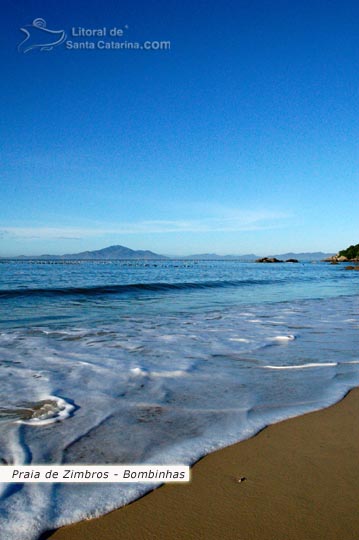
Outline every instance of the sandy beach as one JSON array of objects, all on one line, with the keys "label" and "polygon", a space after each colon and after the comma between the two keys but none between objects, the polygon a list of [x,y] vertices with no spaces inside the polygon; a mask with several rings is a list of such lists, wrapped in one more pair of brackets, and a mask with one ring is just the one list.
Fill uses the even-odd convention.
[{"label": "sandy beach", "polygon": [[209,540],[213,539],[270,540],[355,540],[359,537],[359,389],[354,389],[340,402],[328,408],[270,426],[254,437],[216,452],[202,459],[193,467],[191,483],[182,485],[165,485],[129,505],[100,518],[86,521],[60,529],[49,536],[52,540]]}]

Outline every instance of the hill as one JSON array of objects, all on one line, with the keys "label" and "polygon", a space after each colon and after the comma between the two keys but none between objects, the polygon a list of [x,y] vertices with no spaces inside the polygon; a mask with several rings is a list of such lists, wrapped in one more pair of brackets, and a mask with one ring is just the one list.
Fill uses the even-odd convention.
[{"label": "hill", "polygon": [[[11,257],[11,259],[22,260],[122,260],[134,259],[141,260],[148,260],[152,259],[159,260],[173,259],[188,260],[225,260],[229,261],[234,260],[246,262],[253,262],[259,258],[257,254],[231,255],[219,255],[212,253],[197,254],[185,256],[166,256],[147,250],[134,250],[124,246],[118,245],[114,245],[102,249],[62,255],[53,255],[45,254],[37,256],[23,256]],[[288,252],[290,253],[272,255],[269,257],[274,257],[283,260],[292,259],[296,259],[300,261],[306,261],[321,260],[332,255],[327,253],[319,252],[297,253]],[[9,259],[0,256],[0,259]]]},{"label": "hill", "polygon": [[155,253],[148,250],[135,250],[119,245],[114,245],[98,250],[81,252],[75,254],[55,255],[23,256],[15,257],[16,259],[27,260],[94,260],[104,260],[139,259],[166,259],[167,257]]},{"label": "hill", "polygon": [[[252,262],[259,258],[259,256],[254,254],[236,255],[219,255],[211,253],[209,254],[199,254],[188,256],[181,257],[182,259],[197,260],[239,260],[245,262]],[[274,257],[281,260],[296,259],[300,261],[306,261],[321,260],[325,257],[332,255],[332,254],[320,252],[306,252],[300,253],[288,252],[288,253],[272,255],[269,257]]]},{"label": "hill", "polygon": [[358,260],[359,258],[359,244],[355,245],[352,245],[347,248],[343,250],[339,251],[338,256],[341,257],[345,257],[349,260]]},{"label": "hill", "polygon": [[255,260],[257,256],[255,254],[241,255],[219,255],[212,253],[207,253],[203,254],[197,254],[185,256],[181,257],[181,259],[192,260],[232,260],[251,261]]},{"label": "hill", "polygon": [[270,257],[275,257],[279,259],[285,260],[292,259],[296,259],[300,261],[307,261],[322,260],[322,259],[330,256],[334,254],[332,253],[316,252],[305,252],[299,253],[290,252],[286,253],[274,255]]}]

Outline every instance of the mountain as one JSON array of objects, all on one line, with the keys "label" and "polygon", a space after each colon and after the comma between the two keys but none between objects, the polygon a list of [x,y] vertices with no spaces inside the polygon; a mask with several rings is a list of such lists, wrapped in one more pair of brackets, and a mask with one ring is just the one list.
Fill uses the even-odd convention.
[{"label": "mountain", "polygon": [[162,255],[157,254],[148,250],[134,250],[120,245],[116,245],[105,248],[99,250],[91,251],[87,251],[76,254],[69,254],[61,256],[62,259],[73,260],[71,259],[82,260],[86,259],[99,260],[124,259],[166,259],[166,257]]},{"label": "mountain", "polygon": [[98,250],[81,252],[76,254],[55,255],[23,256],[15,257],[15,259],[28,260],[83,260],[105,260],[128,259],[166,259],[167,257],[152,252],[147,250],[134,250],[120,245],[116,245]]},{"label": "mountain", "polygon": [[[181,259],[200,260],[236,260],[252,262],[259,258],[259,256],[254,254],[236,255],[227,255],[223,256],[210,253],[212,254],[198,254],[189,256],[185,256]],[[333,255],[321,252],[314,252],[296,253],[290,252],[282,254],[272,255],[268,257],[274,257],[281,260],[296,259],[300,261],[306,261],[321,260],[326,257]]]},{"label": "mountain", "polygon": [[[145,260],[152,259],[163,260],[171,258],[185,260],[237,260],[245,262],[252,262],[260,257],[254,254],[236,255],[219,255],[212,253],[198,254],[180,257],[172,256],[171,257],[158,254],[148,250],[135,250],[119,245],[115,245],[98,250],[81,252],[82,253],[59,255],[50,255],[46,254],[38,256],[24,256],[12,257],[12,259],[23,260],[115,260],[136,259]],[[302,261],[322,260],[334,254],[320,252],[298,253],[289,252],[284,254],[270,255],[270,257],[274,257],[281,260],[285,260],[293,258]]]},{"label": "mountain", "polygon": [[274,255],[270,255],[270,257],[275,257],[282,260],[292,259],[296,259],[300,261],[305,261],[322,260],[322,259],[330,256],[334,254],[330,253],[318,252],[309,252],[297,253],[289,252],[287,253]]},{"label": "mountain", "polygon": [[205,254],[198,254],[186,256],[181,257],[181,259],[192,260],[236,260],[247,261],[249,262],[254,260],[259,257],[254,254],[238,255],[219,255],[211,253],[207,253]]}]

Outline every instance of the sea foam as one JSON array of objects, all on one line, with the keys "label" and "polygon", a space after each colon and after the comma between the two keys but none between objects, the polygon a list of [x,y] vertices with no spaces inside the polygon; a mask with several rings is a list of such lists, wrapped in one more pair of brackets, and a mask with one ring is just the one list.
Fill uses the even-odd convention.
[{"label": "sea foam", "polygon": [[[82,292],[5,296],[0,339],[0,354],[2,410],[0,414],[0,457],[4,464],[76,463],[81,464],[124,464],[128,463],[189,464],[213,450],[251,436],[268,424],[329,405],[342,397],[349,388],[359,384],[359,361],[356,352],[358,301],[353,295],[330,298],[303,298],[312,282],[316,285],[316,297],[324,286],[312,269],[301,268],[277,269],[277,279],[268,269],[258,265],[243,279],[228,274],[238,272],[238,267],[220,267],[227,283],[221,288],[214,276],[219,271],[205,266],[203,273],[205,286],[183,287],[184,283],[192,283],[199,268],[174,268],[172,278],[182,285],[123,289],[118,293],[102,288],[101,283],[118,280],[118,267],[104,266],[93,280],[97,288],[87,296],[83,265],[65,270],[53,269],[53,289],[57,289],[66,271]],[[12,540],[35,540],[46,530],[103,513],[127,503],[144,494],[151,486],[139,484],[123,485],[95,485],[27,484],[3,487],[0,505],[3,537]],[[147,278],[148,268],[139,267],[135,280],[159,283],[165,271],[160,267],[152,268]],[[291,289],[297,275],[302,279],[303,289],[296,289],[297,300],[289,296],[282,302],[286,282]],[[35,274],[33,288],[44,289],[45,278]],[[260,296],[254,292],[263,274]],[[340,271],[324,268],[323,273]],[[247,292],[258,300],[255,304]]]}]

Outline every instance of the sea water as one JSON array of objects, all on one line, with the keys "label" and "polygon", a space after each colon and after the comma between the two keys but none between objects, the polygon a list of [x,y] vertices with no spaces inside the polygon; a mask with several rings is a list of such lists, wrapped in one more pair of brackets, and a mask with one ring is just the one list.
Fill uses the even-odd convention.
[{"label": "sea water", "polygon": [[[332,404],[359,383],[358,324],[358,295],[359,273],[346,271],[344,266],[321,263],[261,264],[225,261],[165,261],[40,262],[10,261],[0,263],[0,459],[2,464],[190,464],[211,451],[253,435],[266,425]],[[132,501],[154,487],[145,484],[18,484],[1,486],[0,513],[2,535],[9,540],[36,540],[43,532],[68,523],[99,515]]]}]

